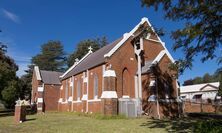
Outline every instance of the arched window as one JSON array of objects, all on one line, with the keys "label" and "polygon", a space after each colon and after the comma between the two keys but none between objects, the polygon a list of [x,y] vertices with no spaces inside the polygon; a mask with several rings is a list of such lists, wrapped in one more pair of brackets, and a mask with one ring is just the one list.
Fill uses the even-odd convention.
[{"label": "arched window", "polygon": [[97,99],[98,97],[98,77],[96,73],[94,76],[94,99]]},{"label": "arched window", "polygon": [[123,93],[122,91],[123,95],[124,96],[130,96],[131,87],[130,76],[129,72],[128,71],[126,67],[123,71],[122,78],[122,89]]},{"label": "arched window", "polygon": [[77,85],[77,100],[80,100],[81,94],[81,83],[79,79],[78,78]]}]

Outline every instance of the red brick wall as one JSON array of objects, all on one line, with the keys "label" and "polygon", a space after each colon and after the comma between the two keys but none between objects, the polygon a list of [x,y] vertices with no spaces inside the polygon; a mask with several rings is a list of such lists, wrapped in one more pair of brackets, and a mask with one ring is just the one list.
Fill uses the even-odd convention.
[{"label": "red brick wall", "polygon": [[100,98],[102,93],[102,80],[103,76],[102,71],[102,65],[97,67],[96,67],[89,70],[89,85],[88,92],[89,90],[88,94],[89,98],[87,99],[91,100],[89,99],[94,99],[94,79],[95,73],[98,77],[98,98]]},{"label": "red brick wall", "polygon": [[129,74],[129,79],[128,83],[130,84],[130,90],[128,94],[131,98],[133,98],[135,97],[134,76],[136,74],[137,68],[137,60],[134,52],[134,48],[131,42],[131,39],[129,39],[112,55],[108,61],[109,64],[112,64],[112,69],[115,70],[117,79],[116,87],[117,89],[117,93],[118,97],[122,97],[123,93],[123,74],[123,70],[126,69],[128,70]]},{"label": "red brick wall", "polygon": [[161,43],[156,42],[144,39],[144,53],[143,57],[144,55],[144,60],[147,61],[154,60],[156,57],[160,52],[160,51],[164,50],[163,45],[162,47]]},{"label": "red brick wall", "polygon": [[44,85],[44,97],[45,111],[56,111],[58,106],[59,95],[60,87],[62,85]]},{"label": "red brick wall", "polygon": [[35,71],[33,71],[32,80],[32,96],[31,101],[33,102],[37,102],[38,94],[38,86],[43,84],[40,82],[42,81],[38,81],[36,76]]},{"label": "red brick wall", "polygon": [[95,112],[93,113],[97,112],[95,113],[101,113],[101,101],[96,101],[98,102],[88,102],[88,112]]}]

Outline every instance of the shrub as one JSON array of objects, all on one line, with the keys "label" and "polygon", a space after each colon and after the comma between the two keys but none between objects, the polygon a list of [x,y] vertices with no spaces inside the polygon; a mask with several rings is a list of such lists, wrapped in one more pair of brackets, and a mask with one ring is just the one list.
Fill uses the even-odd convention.
[{"label": "shrub", "polygon": [[195,124],[194,128],[194,132],[197,133],[221,133],[222,131],[222,125],[221,127],[222,123],[222,120],[208,120],[204,121],[199,121]]}]

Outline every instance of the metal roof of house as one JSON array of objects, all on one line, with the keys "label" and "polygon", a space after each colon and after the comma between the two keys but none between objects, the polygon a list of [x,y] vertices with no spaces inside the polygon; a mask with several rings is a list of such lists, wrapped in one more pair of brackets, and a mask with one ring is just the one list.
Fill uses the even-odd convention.
[{"label": "metal roof of house", "polygon": [[200,84],[192,85],[182,86],[180,87],[180,91],[181,93],[185,93],[196,92],[201,91],[202,88],[208,85],[214,86],[218,88],[219,86],[219,82],[214,82],[212,83],[208,83]]},{"label": "metal roof of house", "polygon": [[50,71],[40,70],[40,74],[43,82],[45,84],[61,84],[59,77],[60,75],[61,77],[62,73],[53,71]]},{"label": "metal roof of house", "polygon": [[116,44],[122,40],[122,37],[118,39],[110,44],[109,44],[89,55],[69,72],[62,78],[65,79],[72,76],[84,71],[88,69],[92,68],[101,64],[105,62],[105,60],[104,55],[108,53],[113,47],[115,47]]},{"label": "metal roof of house", "polygon": [[151,61],[145,61],[145,64],[146,65],[142,66],[142,71],[141,69],[142,72],[140,73],[144,74],[148,72],[149,71],[152,64],[153,60],[149,60]]}]

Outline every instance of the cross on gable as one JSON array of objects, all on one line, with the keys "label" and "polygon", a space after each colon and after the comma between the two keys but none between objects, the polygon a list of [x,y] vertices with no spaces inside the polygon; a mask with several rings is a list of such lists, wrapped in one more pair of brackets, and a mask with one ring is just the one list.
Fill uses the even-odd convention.
[{"label": "cross on gable", "polygon": [[91,51],[92,53],[92,49],[93,49],[90,45],[88,48],[90,53]]}]

